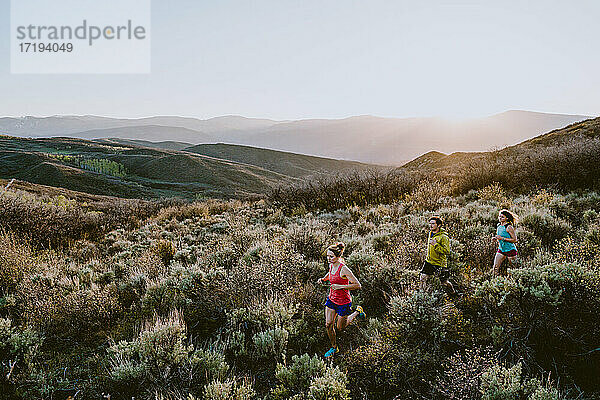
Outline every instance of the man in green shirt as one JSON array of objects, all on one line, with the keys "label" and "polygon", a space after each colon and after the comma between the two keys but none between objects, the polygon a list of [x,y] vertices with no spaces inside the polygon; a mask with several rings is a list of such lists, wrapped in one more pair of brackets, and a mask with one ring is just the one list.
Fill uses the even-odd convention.
[{"label": "man in green shirt", "polygon": [[428,236],[427,251],[427,256],[420,274],[421,288],[425,288],[428,276],[436,275],[440,278],[441,283],[451,295],[455,293],[453,285],[449,281],[449,271],[447,267],[447,258],[450,253],[450,249],[449,238],[446,232],[443,228],[443,220],[438,216],[432,216],[429,220],[429,227],[430,231]]}]

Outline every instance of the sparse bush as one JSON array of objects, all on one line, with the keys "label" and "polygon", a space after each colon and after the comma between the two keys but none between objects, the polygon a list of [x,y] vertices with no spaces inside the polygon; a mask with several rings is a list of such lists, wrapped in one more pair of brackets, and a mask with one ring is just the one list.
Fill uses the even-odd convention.
[{"label": "sparse bush", "polygon": [[291,366],[285,366],[281,364],[277,364],[275,377],[279,383],[277,387],[272,390],[273,396],[277,399],[286,399],[297,395],[304,396],[309,389],[313,379],[323,375],[326,371],[325,363],[317,356],[310,357],[307,353],[300,356],[293,356]]},{"label": "sparse bush", "polygon": [[109,354],[109,368],[110,378],[115,386],[115,390],[123,395],[145,393],[149,394],[156,390],[180,389],[199,390],[202,384],[211,379],[223,378],[229,367],[226,363],[223,355],[211,350],[195,349],[193,345],[186,345],[186,327],[179,313],[175,312],[165,319],[157,318],[146,324],[135,339],[131,341],[121,341],[112,345],[108,350]]},{"label": "sparse bush", "polygon": [[173,258],[177,250],[175,246],[171,241],[165,240],[159,240],[153,245],[152,249],[155,254],[159,257],[163,264],[168,266]]},{"label": "sparse bush", "polygon": [[439,180],[428,180],[426,179],[419,182],[416,187],[408,194],[404,198],[405,202],[415,211],[429,210],[434,210],[438,208],[442,205],[441,201],[443,197],[448,196],[451,192],[451,187],[446,183]]},{"label": "sparse bush", "polygon": [[525,226],[538,237],[540,238],[544,246],[553,246],[556,242],[569,234],[571,230],[571,227],[569,223],[563,220],[554,218],[551,214],[547,213],[540,214],[532,213],[522,217],[522,224]]},{"label": "sparse bush", "polygon": [[554,195],[550,192],[545,189],[540,189],[531,199],[532,203],[538,206],[548,206],[554,199]]},{"label": "sparse bush", "polygon": [[249,382],[237,382],[231,379],[229,380],[215,380],[205,386],[203,394],[205,400],[251,400],[256,397],[256,393]]},{"label": "sparse bush", "polygon": [[15,290],[17,286],[24,278],[27,274],[34,270],[36,261],[29,246],[16,238],[14,234],[8,233],[0,230],[0,295],[5,295]]},{"label": "sparse bush", "polygon": [[303,255],[306,260],[322,260],[327,246],[328,245],[326,236],[315,229],[312,229],[308,226],[298,226],[296,225],[290,229],[289,238],[292,249],[296,252]]},{"label": "sparse bush", "polygon": [[326,177],[303,181],[300,185],[296,186],[287,185],[276,188],[268,195],[269,199],[275,206],[280,207],[288,212],[294,209],[301,208],[305,210],[336,210],[356,206],[364,206],[372,204],[388,204],[401,198],[403,194],[410,192],[419,180],[419,176],[411,171],[398,170],[387,172],[373,170],[365,172],[355,172],[343,174],[330,178]]},{"label": "sparse bush", "polygon": [[309,393],[310,398],[317,400],[348,400],[350,392],[346,387],[348,382],[345,374],[337,367],[329,367],[324,375],[314,378],[311,382]]},{"label": "sparse bush", "polygon": [[490,185],[484,187],[478,190],[477,194],[479,198],[484,201],[491,202],[496,205],[504,208],[508,202],[508,198],[504,189],[498,182],[495,182]]},{"label": "sparse bush", "polygon": [[466,349],[462,354],[457,352],[446,360],[444,364],[444,372],[438,376],[435,388],[436,393],[442,398],[449,398],[467,400],[480,400],[482,395],[480,391],[482,375],[496,365],[496,358],[491,348],[478,348],[474,349]]}]

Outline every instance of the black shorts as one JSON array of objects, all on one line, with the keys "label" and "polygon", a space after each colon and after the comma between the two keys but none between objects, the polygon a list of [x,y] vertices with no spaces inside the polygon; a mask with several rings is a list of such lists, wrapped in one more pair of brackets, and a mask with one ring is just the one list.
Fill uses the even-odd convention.
[{"label": "black shorts", "polygon": [[432,264],[426,261],[425,261],[422,268],[421,273],[431,276],[432,275],[437,275],[442,282],[447,281],[450,275],[449,271],[447,268]]}]

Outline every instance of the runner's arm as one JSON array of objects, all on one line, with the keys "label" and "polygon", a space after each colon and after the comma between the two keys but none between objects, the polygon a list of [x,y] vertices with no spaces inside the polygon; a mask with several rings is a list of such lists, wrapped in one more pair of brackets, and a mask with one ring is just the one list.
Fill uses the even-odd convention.
[{"label": "runner's arm", "polygon": [[324,277],[320,278],[319,278],[316,280],[320,283],[323,283],[329,280],[329,277],[330,273],[328,272]]},{"label": "runner's arm", "polygon": [[446,255],[450,254],[450,249],[449,240],[446,236],[442,236],[439,241],[436,241],[436,244],[433,246],[436,252],[441,253]]},{"label": "runner's arm", "polygon": [[516,232],[513,226],[511,225],[506,228],[506,231],[510,234],[511,238],[503,238],[503,240],[507,242],[516,243],[517,241]]}]

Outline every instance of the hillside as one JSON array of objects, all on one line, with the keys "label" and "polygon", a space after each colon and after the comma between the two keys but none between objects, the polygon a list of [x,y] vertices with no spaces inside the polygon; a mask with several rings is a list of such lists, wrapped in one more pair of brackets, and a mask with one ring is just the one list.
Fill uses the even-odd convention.
[{"label": "hillside", "polygon": [[378,166],[355,162],[303,155],[293,153],[246,146],[226,144],[218,143],[220,144],[204,144],[186,148],[185,151],[198,154],[252,165],[286,175],[299,178],[311,175],[334,175],[341,172],[353,170],[359,171],[376,168],[385,168]]},{"label": "hillside", "polygon": [[422,167],[442,169],[452,167],[459,170],[468,164],[479,160],[483,160],[493,154],[496,158],[505,158],[519,154],[540,154],[541,152],[550,148],[560,147],[579,142],[583,143],[590,139],[600,139],[600,118],[595,118],[572,124],[562,128],[553,130],[525,141],[521,143],[491,152],[457,152],[447,155],[437,152],[430,152],[418,157],[402,166],[402,168],[411,169],[418,169]]},{"label": "hillside", "polygon": [[426,153],[401,167],[393,169],[389,172],[381,171],[376,173],[334,178],[316,185],[302,181],[292,186],[279,188],[271,193],[270,200],[288,211],[302,207],[308,210],[337,210],[351,204],[359,205],[388,204],[403,199],[419,198],[428,200],[432,208],[446,196],[464,194],[490,186],[502,187],[515,193],[527,194],[534,188],[543,188],[554,191],[566,192],[580,190],[600,189],[600,117],[569,125],[564,128],[555,130],[519,144],[498,150],[485,152],[455,152],[448,155],[434,151]]},{"label": "hillside", "polygon": [[[430,202],[433,191],[419,197],[420,188],[395,202],[362,207],[351,205],[332,212],[308,212],[300,207],[290,213],[265,201],[205,201],[188,204],[156,204],[114,199],[96,204],[31,193],[15,186],[0,195],[0,399],[76,398],[95,399],[99,393],[115,399],[234,400],[278,399],[283,400],[491,399],[558,400],[595,399],[600,395],[600,329],[600,291],[599,192],[559,194],[540,189],[518,197],[493,185],[466,196],[443,196],[443,203]],[[346,243],[344,258],[361,286],[352,292],[353,302],[368,313],[337,334],[338,353],[330,360],[322,357],[330,347],[322,308],[330,286],[317,281],[327,272],[325,249],[340,240]],[[428,236],[427,218],[434,213],[441,215],[452,244],[448,261],[448,273],[457,293],[447,292],[435,276],[422,285],[420,278]],[[496,228],[498,211],[507,204],[521,217],[518,229],[518,259],[500,276],[490,269],[498,245],[490,240]]]},{"label": "hillside", "polygon": [[0,178],[14,178],[44,185],[55,186],[88,193],[133,198],[181,197],[191,199],[198,196],[221,197],[239,197],[265,193],[275,185],[292,182],[294,178],[252,166],[200,155],[117,144],[101,143],[69,138],[31,139],[0,137]]},{"label": "hillside", "polygon": [[[0,181],[0,395],[15,399],[76,397],[93,398],[100,392],[115,398],[210,400],[232,399],[456,399],[475,400],[496,398],[561,400],[594,399],[600,395],[600,332],[596,326],[600,315],[600,191],[600,138],[600,117],[554,131],[524,143],[494,152],[444,154],[431,151],[403,168],[314,180],[296,179],[261,201],[138,201],[96,196],[17,181],[5,191],[6,180]],[[97,175],[123,182],[133,177],[144,189],[170,178],[187,187],[201,177],[207,185],[253,186],[252,179],[269,180],[265,169],[205,155],[67,138],[29,139],[1,137],[0,169],[60,179],[82,174],[85,183],[103,185]],[[322,307],[330,286],[319,279],[328,271],[324,254],[329,244],[345,242],[344,259],[361,286],[352,292],[353,302],[366,312],[336,337],[339,350],[332,361],[322,359],[329,347]],[[455,292],[443,286],[435,275],[422,283],[420,271],[426,254],[430,216],[440,215],[451,243],[446,267]],[[491,269],[499,245],[490,239],[496,231],[499,210],[508,207],[520,217],[516,227],[518,258],[503,268]],[[274,152],[220,145],[198,149],[235,158],[249,150],[255,163],[272,160]],[[99,174],[81,168],[85,165],[104,168]],[[311,158],[282,155],[285,159],[307,161]],[[70,157],[85,157],[87,164]]]},{"label": "hillside", "polygon": [[241,146],[225,145],[185,147],[186,151],[171,150],[170,148],[180,149],[186,143],[168,142],[157,143],[119,139],[104,139],[93,141],[69,138],[28,139],[2,136],[0,140],[0,178],[13,178],[39,184],[60,187],[93,194],[145,199],[165,197],[180,197],[190,199],[200,196],[232,198],[267,194],[273,187],[292,184],[299,179],[318,174],[333,174],[379,167],[358,163],[306,156]]}]

